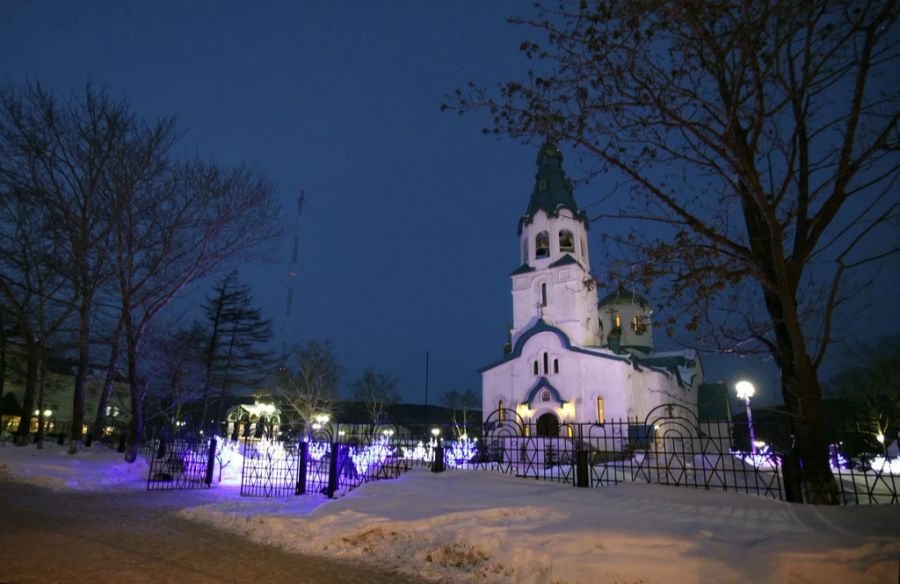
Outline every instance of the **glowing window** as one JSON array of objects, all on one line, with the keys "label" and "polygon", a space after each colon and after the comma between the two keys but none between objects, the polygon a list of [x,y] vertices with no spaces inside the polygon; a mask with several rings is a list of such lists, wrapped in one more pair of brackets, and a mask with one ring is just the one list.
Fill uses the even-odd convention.
[{"label": "glowing window", "polygon": [[605,416],[604,401],[602,397],[597,397],[597,420],[598,424],[605,424]]},{"label": "glowing window", "polygon": [[613,317],[614,324],[614,328],[617,329],[621,329],[621,316],[619,313],[615,313]]},{"label": "glowing window", "polygon": [[549,237],[548,232],[544,231],[537,234],[535,247],[536,251],[536,258],[546,258],[550,256]]},{"label": "glowing window", "polygon": [[503,400],[499,400],[498,405],[498,417],[500,422],[501,422],[505,421],[506,417],[506,412],[504,408],[504,402]]},{"label": "glowing window", "polygon": [[571,231],[565,230],[559,231],[559,244],[561,252],[574,252],[574,239],[573,235]]}]

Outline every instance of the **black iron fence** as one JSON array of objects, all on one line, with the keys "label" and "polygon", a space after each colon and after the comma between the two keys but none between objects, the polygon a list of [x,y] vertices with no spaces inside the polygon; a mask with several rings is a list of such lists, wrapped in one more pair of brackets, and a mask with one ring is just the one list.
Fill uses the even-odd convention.
[{"label": "black iron fence", "polygon": [[[581,487],[599,487],[632,482],[744,493],[788,501],[811,501],[810,493],[801,492],[803,464],[792,452],[792,443],[787,424],[766,421],[754,425],[756,443],[752,444],[746,420],[700,420],[690,411],[675,404],[658,407],[643,419],[609,420],[601,423],[538,423],[520,418],[513,409],[498,410],[489,415],[482,426],[464,428],[330,423],[319,425],[310,432],[296,428],[263,426],[241,440],[240,492],[246,496],[281,497],[297,495],[337,496],[369,481],[396,477],[417,465],[435,470],[462,469],[498,472],[530,479],[555,481]],[[837,491],[843,504],[900,504],[900,470],[873,454],[873,445],[844,433],[848,440],[836,435],[831,457]],[[216,466],[207,441],[185,440],[166,441],[154,437],[150,488],[195,488],[208,486],[209,469]]]},{"label": "black iron fence", "polygon": [[214,473],[217,442],[215,437],[207,439],[198,439],[176,438],[171,440],[157,439],[154,452],[150,460],[150,467],[147,490],[176,490],[210,488]]}]

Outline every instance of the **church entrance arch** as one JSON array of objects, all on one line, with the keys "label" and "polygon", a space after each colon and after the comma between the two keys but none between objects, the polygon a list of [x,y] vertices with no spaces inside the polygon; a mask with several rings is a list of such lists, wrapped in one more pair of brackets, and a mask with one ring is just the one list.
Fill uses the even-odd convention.
[{"label": "church entrance arch", "polygon": [[559,420],[555,414],[551,413],[546,413],[537,418],[536,427],[537,435],[543,437],[559,437]]}]

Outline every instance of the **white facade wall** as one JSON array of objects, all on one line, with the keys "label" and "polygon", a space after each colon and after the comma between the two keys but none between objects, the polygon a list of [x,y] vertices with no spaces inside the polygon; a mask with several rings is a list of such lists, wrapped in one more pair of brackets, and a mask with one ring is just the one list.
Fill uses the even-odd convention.
[{"label": "white facade wall", "polygon": [[[516,410],[525,422],[533,422],[544,413],[554,413],[561,422],[597,422],[597,398],[602,397],[604,401],[605,419],[610,420],[634,418],[641,420],[655,407],[672,402],[671,396],[686,393],[678,384],[674,374],[644,367],[637,369],[628,360],[596,348],[596,355],[567,349],[557,333],[546,331],[534,335],[525,342],[518,358],[509,360],[483,372],[483,411],[486,417],[499,408],[501,399],[505,408]],[[529,391],[543,376],[558,390],[565,405],[554,401],[542,402],[539,393],[529,408],[524,405]],[[545,352],[549,368],[546,373],[543,368]],[[554,366],[554,362],[558,363],[558,373]],[[535,363],[539,373],[534,373]]]}]

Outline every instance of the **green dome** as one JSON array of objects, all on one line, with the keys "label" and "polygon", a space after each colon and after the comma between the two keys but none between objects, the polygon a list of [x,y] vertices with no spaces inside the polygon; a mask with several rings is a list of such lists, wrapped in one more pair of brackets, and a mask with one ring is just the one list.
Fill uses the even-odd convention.
[{"label": "green dome", "polygon": [[620,285],[617,289],[603,298],[598,303],[599,307],[615,304],[639,304],[643,306],[650,306],[650,302],[643,296],[625,288],[626,287]]},{"label": "green dome", "polygon": [[524,225],[532,222],[538,210],[543,210],[550,217],[558,216],[561,209],[568,209],[575,217],[584,221],[587,228],[584,212],[579,210],[574,197],[572,185],[562,167],[563,156],[557,146],[548,141],[543,144],[538,153],[537,160],[538,171],[535,176],[535,185],[530,197],[529,206],[520,221],[518,231],[520,235]]}]

